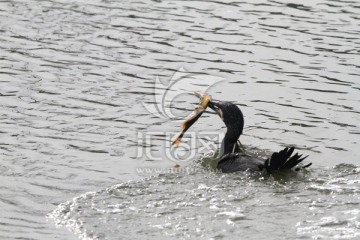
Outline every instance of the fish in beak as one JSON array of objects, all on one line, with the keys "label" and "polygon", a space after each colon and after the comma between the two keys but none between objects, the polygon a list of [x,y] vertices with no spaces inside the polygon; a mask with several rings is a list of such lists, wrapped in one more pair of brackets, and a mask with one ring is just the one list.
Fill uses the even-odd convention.
[{"label": "fish in beak", "polygon": [[182,131],[178,134],[177,135],[172,142],[172,143],[176,148],[180,143],[180,141],[183,136],[188,129],[199,119],[207,107],[211,103],[212,99],[212,98],[209,94],[205,93],[200,93],[196,92],[195,95],[200,98],[200,103],[196,106],[194,110],[189,116],[182,124],[181,127]]}]

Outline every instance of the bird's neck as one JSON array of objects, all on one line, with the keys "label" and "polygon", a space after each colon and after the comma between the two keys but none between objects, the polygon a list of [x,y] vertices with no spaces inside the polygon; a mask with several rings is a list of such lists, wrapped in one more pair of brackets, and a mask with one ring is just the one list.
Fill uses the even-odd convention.
[{"label": "bird's neck", "polygon": [[223,154],[231,153],[233,152],[237,152],[240,150],[238,145],[237,142],[241,134],[241,130],[238,130],[238,128],[234,128],[230,126],[227,126],[227,131],[224,138],[223,143]]}]

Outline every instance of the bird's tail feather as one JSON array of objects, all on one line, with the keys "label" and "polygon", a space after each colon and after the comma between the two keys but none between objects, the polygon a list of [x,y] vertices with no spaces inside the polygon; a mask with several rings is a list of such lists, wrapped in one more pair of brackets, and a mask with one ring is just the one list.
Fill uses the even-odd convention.
[{"label": "bird's tail feather", "polygon": [[313,164],[311,163],[310,163],[304,166],[298,167],[296,167],[298,164],[308,157],[308,156],[302,157],[304,156],[297,153],[292,156],[290,155],[292,155],[294,151],[294,147],[290,147],[292,148],[285,148],[282,150],[278,152],[274,152],[270,158],[265,161],[265,169],[266,169],[268,173],[277,172],[275,171],[289,170],[295,167],[294,171],[297,171],[303,168],[306,168]]}]

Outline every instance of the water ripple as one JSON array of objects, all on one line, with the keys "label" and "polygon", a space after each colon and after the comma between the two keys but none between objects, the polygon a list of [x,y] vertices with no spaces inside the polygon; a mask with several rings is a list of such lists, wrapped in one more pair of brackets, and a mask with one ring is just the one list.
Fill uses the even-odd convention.
[{"label": "water ripple", "polygon": [[[346,239],[355,239],[360,235],[356,228],[359,211],[355,210],[359,205],[357,196],[360,181],[358,173],[348,174],[357,170],[356,166],[339,166],[335,167],[344,173],[340,176],[336,176],[339,172],[335,170],[317,170],[310,175],[287,176],[278,176],[273,179],[267,179],[261,178],[257,175],[246,174],[226,175],[221,176],[197,169],[196,174],[184,174],[180,172],[171,174],[161,174],[157,177],[148,178],[142,181],[119,184],[96,192],[89,192],[60,205],[50,216],[58,225],[68,228],[83,239],[90,238],[108,239],[120,235],[131,226],[137,226],[135,232],[130,233],[132,238],[139,239],[146,236],[176,238],[214,238],[220,235],[225,238],[239,234],[243,236],[259,236],[270,232],[269,239],[277,239],[285,234],[300,237],[314,237],[320,234],[336,240],[338,235],[346,235]],[[279,233],[272,224],[287,226]],[[290,205],[292,209],[285,209],[284,204]],[[330,209],[332,216],[327,217]],[[291,220],[285,215],[292,215]],[[329,199],[328,194],[334,196]],[[240,229],[239,226],[248,226]],[[274,203],[273,198],[278,199]],[[96,225],[91,224],[96,221]]]}]

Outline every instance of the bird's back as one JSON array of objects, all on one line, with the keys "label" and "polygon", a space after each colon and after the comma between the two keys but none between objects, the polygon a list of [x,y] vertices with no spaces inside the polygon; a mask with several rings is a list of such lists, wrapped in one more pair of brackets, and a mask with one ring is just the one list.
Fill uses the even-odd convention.
[{"label": "bird's back", "polygon": [[241,153],[229,153],[231,154],[226,154],[219,160],[217,168],[221,170],[225,173],[250,170],[251,171],[261,171],[264,167],[264,160],[258,158],[247,154]]}]

